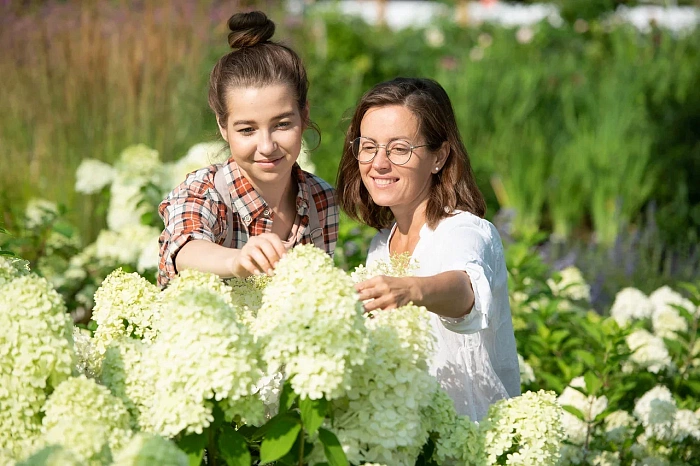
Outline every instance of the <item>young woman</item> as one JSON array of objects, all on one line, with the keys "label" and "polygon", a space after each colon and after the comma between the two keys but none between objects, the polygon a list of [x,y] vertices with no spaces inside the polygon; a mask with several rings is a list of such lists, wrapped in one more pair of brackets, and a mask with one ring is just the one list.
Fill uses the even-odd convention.
[{"label": "young woman", "polygon": [[339,218],[333,188],[323,180],[302,170],[296,162],[302,146],[302,132],[309,127],[316,129],[310,121],[307,98],[308,82],[305,69],[298,55],[286,46],[270,41],[275,29],[275,24],[260,12],[234,14],[229,20],[229,44],[233,50],[219,59],[210,75],[209,104],[215,114],[221,135],[230,148],[230,158],[222,165],[212,165],[189,174],[183,183],[173,190],[158,208],[165,225],[160,238],[159,284],[164,287],[179,270],[194,269],[215,273],[223,277],[245,277],[252,274],[271,273],[277,261],[295,244],[313,243],[332,255],[336,244]]},{"label": "young woman", "polygon": [[507,274],[500,237],[492,224],[484,219],[485,202],[475,182],[467,153],[458,130],[450,100],[443,88],[433,80],[397,78],[377,85],[362,97],[351,121],[339,170],[337,187],[339,204],[350,217],[380,230],[371,243],[367,262],[386,260],[393,254],[410,253],[418,266],[417,276],[400,278],[380,276],[358,284],[357,289],[367,311],[394,309],[410,302],[424,306],[431,312],[431,325],[438,339],[438,348],[430,368],[453,399],[458,412],[479,421],[492,402],[520,394],[519,368],[507,291]]}]

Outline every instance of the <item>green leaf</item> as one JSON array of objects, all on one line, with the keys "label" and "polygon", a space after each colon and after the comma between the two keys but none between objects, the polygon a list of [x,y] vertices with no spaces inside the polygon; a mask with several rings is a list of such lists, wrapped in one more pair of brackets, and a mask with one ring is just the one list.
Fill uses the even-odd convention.
[{"label": "green leaf", "polygon": [[178,447],[185,452],[188,456],[190,466],[200,466],[203,458],[207,441],[206,429],[202,434],[194,434],[186,435],[177,442]]},{"label": "green leaf", "polygon": [[228,466],[251,466],[251,455],[245,438],[229,425],[224,425],[219,436],[217,444],[219,448],[219,452],[226,462]]},{"label": "green leaf", "polygon": [[260,449],[260,456],[261,464],[266,464],[277,460],[285,455],[292,447],[302,428],[300,420],[290,416],[286,416],[281,418],[268,430],[263,439]]},{"label": "green leaf", "polygon": [[578,360],[582,361],[585,365],[591,368],[596,366],[596,358],[589,352],[581,349],[577,349],[572,351],[572,356]]},{"label": "green leaf", "polygon": [[584,420],[584,416],[582,412],[578,409],[572,406],[568,405],[563,405],[562,408],[573,415],[582,420]]},{"label": "green leaf", "polygon": [[301,416],[304,428],[309,435],[314,434],[322,424],[327,412],[328,406],[328,401],[324,398],[317,400],[305,399],[301,400],[299,404]]},{"label": "green leaf", "polygon": [[0,250],[0,256],[14,256],[14,254],[12,252],[4,250]]},{"label": "green leaf", "polygon": [[323,446],[325,454],[330,466],[349,466],[349,463],[340,443],[334,433],[324,428],[319,428],[319,439]]},{"label": "green leaf", "polygon": [[279,413],[283,413],[290,410],[294,402],[298,396],[293,390],[289,381],[288,380],[284,383],[281,395],[280,393]]},{"label": "green leaf", "polygon": [[600,379],[593,372],[589,371],[584,374],[584,379],[588,395],[596,395],[600,389],[603,385]]}]

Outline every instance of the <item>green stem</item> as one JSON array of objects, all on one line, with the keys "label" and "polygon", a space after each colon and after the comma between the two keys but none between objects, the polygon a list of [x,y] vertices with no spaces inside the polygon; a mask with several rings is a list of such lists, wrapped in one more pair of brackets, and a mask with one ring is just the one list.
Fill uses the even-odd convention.
[{"label": "green stem", "polygon": [[299,466],[303,466],[304,464],[303,460],[304,458],[304,454],[305,434],[305,429],[302,429],[300,433],[300,438],[299,459]]},{"label": "green stem", "polygon": [[208,448],[206,449],[207,463],[208,466],[217,466],[216,455],[216,450],[214,429],[210,428],[208,430],[209,441],[208,442]]}]

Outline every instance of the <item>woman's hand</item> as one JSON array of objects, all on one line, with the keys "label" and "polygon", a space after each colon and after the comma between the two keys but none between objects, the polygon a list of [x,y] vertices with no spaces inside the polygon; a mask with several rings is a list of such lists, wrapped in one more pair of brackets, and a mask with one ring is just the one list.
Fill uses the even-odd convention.
[{"label": "woman's hand", "polygon": [[274,268],[279,260],[286,254],[287,250],[279,236],[273,233],[263,233],[263,234],[250,237],[247,243],[243,246],[233,258],[231,268],[231,272],[235,277],[245,278],[251,275],[267,274],[271,275]]},{"label": "woman's hand", "polygon": [[365,313],[381,309],[394,309],[405,305],[412,301],[416,302],[420,301],[419,289],[415,284],[414,277],[400,277],[378,276],[359,283],[354,286],[359,294],[359,299],[364,302]]}]

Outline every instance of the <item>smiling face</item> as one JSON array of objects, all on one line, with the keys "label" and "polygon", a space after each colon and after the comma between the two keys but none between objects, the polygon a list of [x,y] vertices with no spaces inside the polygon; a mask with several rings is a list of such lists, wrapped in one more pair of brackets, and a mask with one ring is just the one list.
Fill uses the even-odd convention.
[{"label": "smiling face", "polygon": [[[427,147],[415,148],[407,164],[398,166],[391,163],[387,157],[386,152],[382,146],[372,161],[368,163],[359,163],[360,174],[363,182],[376,205],[389,207],[398,219],[405,213],[410,213],[420,209],[424,210],[430,192],[431,178],[442,166],[446,155],[442,149],[433,153]],[[414,146],[426,144],[419,130],[418,120],[410,110],[400,104],[383,107],[375,107],[368,110],[363,117],[360,126],[360,133],[363,138],[369,138],[379,145],[384,145],[399,139],[407,141]]]},{"label": "smiling face", "polygon": [[260,87],[238,87],[229,89],[226,96],[228,113],[225,127],[219,123],[219,128],[223,137],[229,145],[232,157],[248,180],[257,188],[276,184],[289,182],[291,170],[299,155],[301,148],[305,117],[300,111],[294,94],[288,85],[279,84]]}]

